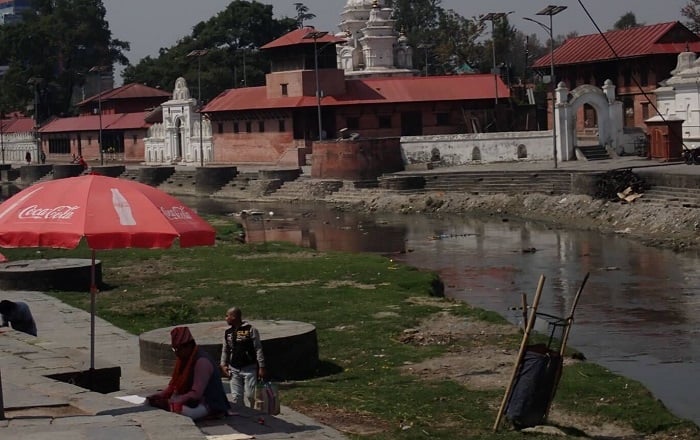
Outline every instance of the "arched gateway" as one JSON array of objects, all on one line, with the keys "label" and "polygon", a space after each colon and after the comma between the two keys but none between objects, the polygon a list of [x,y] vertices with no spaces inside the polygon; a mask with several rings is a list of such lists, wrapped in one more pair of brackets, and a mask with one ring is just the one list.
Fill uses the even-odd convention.
[{"label": "arched gateway", "polygon": [[620,144],[623,131],[623,103],[615,100],[615,87],[610,79],[604,82],[602,89],[591,85],[582,85],[570,92],[565,83],[560,82],[556,90],[556,97],[555,116],[557,123],[557,135],[558,155],[563,161],[576,159],[577,125],[577,113],[586,103],[593,108],[597,114],[598,128],[598,142],[609,150],[617,151]]}]

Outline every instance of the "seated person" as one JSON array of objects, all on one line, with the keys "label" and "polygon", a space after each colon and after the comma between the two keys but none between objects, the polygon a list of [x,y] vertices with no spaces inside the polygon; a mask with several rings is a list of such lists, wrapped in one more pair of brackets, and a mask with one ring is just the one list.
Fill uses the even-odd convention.
[{"label": "seated person", "polygon": [[2,300],[0,303],[0,314],[2,317],[2,326],[4,327],[10,325],[15,330],[35,336],[37,336],[37,330],[35,322],[28,305],[23,302],[14,302],[7,300]]},{"label": "seated person", "polygon": [[226,397],[218,367],[213,358],[197,345],[188,327],[175,327],[171,332],[171,344],[176,356],[176,361],[170,382],[166,388],[160,392],[147,397],[147,402],[152,406],[184,415],[196,420],[209,416],[214,417],[227,415],[229,411],[229,403]]}]

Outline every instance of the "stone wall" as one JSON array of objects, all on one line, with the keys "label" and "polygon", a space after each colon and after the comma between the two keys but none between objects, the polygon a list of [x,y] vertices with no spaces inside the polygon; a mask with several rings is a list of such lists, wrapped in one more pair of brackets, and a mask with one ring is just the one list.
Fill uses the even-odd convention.
[{"label": "stone wall", "polygon": [[399,138],[375,138],[367,139],[318,142],[313,143],[312,165],[311,176],[318,179],[371,180],[375,179],[385,173],[402,171],[404,167],[402,161],[399,142]]},{"label": "stone wall", "polygon": [[401,148],[404,159],[406,165],[428,163],[438,166],[445,167],[465,165],[472,163],[533,161],[553,159],[552,140],[552,131],[535,131],[533,132],[511,132],[447,135],[401,137]]}]

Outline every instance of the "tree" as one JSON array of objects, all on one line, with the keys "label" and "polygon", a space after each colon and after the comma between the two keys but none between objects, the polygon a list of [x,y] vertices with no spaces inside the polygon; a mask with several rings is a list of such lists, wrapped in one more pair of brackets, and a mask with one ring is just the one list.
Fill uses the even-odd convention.
[{"label": "tree", "polygon": [[482,22],[475,18],[469,19],[463,17],[451,10],[438,10],[438,20],[435,29],[427,30],[425,35],[429,36],[429,41],[433,41],[433,58],[430,69],[437,74],[450,74],[462,72],[479,64],[483,52],[480,45],[477,41],[482,34],[485,26]]},{"label": "tree", "polygon": [[420,49],[423,56],[414,56],[414,66],[423,71],[427,60],[430,73],[437,74],[450,74],[464,70],[480,63],[483,51],[480,43],[477,42],[484,30],[483,24],[475,18],[467,19],[452,10],[445,10],[440,5],[442,0],[395,0],[393,3],[396,28],[406,35],[409,45]]},{"label": "tree", "polygon": [[309,8],[302,3],[294,3],[295,8],[297,15],[296,14],[297,27],[300,28],[304,27],[304,21],[313,20],[317,16],[314,14],[309,12]]},{"label": "tree", "polygon": [[[3,92],[1,106],[6,110],[24,110],[33,102],[35,86],[39,96],[38,115],[39,122],[51,115],[64,115],[72,113],[72,97],[74,88],[83,84],[91,67],[98,65],[128,64],[123,52],[129,48],[129,44],[113,38],[105,17],[106,12],[102,0],[35,0],[35,10],[25,12],[22,22],[0,26],[0,65],[8,65],[8,70],[0,81]],[[27,85],[28,79],[34,79],[34,85]]]},{"label": "tree", "polygon": [[[185,36],[170,48],[161,48],[157,58],[146,57],[137,64],[128,66],[123,73],[124,83],[135,82],[141,83],[171,91],[177,78],[181,76],[186,77],[191,89],[193,84],[197,84],[198,75],[201,75],[202,97],[205,102],[213,98],[223,90],[240,86],[244,67],[247,85],[263,85],[269,61],[257,48],[295,29],[297,25],[296,19],[291,18],[273,19],[273,6],[254,1],[235,0],[215,16],[194,26],[191,35]],[[198,72],[198,62],[186,56],[194,49],[208,49],[209,53],[201,59],[201,71]]]},{"label": "tree", "polygon": [[684,24],[691,30],[696,33],[700,33],[700,0],[690,0],[681,10],[681,15],[682,15],[690,20]]},{"label": "tree", "polygon": [[644,26],[644,23],[638,23],[635,14],[630,11],[621,16],[615,23],[613,26],[613,30],[623,30],[632,28],[637,27]]}]

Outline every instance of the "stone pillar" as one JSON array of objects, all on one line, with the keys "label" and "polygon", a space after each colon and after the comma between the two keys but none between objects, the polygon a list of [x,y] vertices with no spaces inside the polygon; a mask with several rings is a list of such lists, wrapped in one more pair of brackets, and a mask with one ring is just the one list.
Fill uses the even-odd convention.
[{"label": "stone pillar", "polygon": [[572,118],[569,117],[570,108],[568,105],[568,98],[569,90],[564,82],[559,82],[555,91],[555,96],[554,113],[553,117],[556,121],[556,126],[557,154],[560,160],[565,161],[570,160],[575,157],[574,148],[575,127],[570,127],[569,122]]}]

